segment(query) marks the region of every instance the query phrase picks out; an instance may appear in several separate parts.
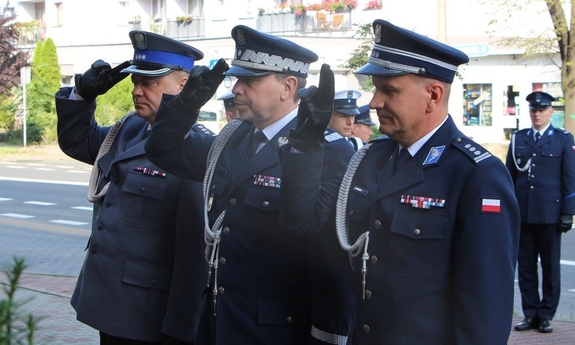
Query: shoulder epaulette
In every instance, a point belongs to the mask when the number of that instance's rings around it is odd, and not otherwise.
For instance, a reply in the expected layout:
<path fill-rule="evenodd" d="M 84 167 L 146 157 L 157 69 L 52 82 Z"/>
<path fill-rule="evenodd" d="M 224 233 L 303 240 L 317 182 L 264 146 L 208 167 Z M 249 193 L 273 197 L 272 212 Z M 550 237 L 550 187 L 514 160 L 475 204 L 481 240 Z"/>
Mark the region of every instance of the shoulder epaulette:
<path fill-rule="evenodd" d="M 557 131 L 563 134 L 570 134 L 570 132 L 563 128 L 555 128 Z"/>
<path fill-rule="evenodd" d="M 328 142 L 331 142 L 340 139 L 342 139 L 345 138 L 338 133 L 334 131 L 330 133 L 328 132 L 330 131 L 326 131 L 325 133 L 324 131 L 325 136 L 325 140 Z"/>
<path fill-rule="evenodd" d="M 379 137 L 371 140 L 368 142 L 374 142 L 381 141 L 390 140 L 390 139 L 387 135 L 383 135 Z"/>
<path fill-rule="evenodd" d="M 216 134 L 208 128 L 201 124 L 197 123 L 192 126 L 192 132 L 199 133 L 201 134 L 215 136 Z"/>
<path fill-rule="evenodd" d="M 490 152 L 481 146 L 470 139 L 465 137 L 459 137 L 453 140 L 453 146 L 457 148 L 477 164 L 482 161 L 492 156 Z"/>

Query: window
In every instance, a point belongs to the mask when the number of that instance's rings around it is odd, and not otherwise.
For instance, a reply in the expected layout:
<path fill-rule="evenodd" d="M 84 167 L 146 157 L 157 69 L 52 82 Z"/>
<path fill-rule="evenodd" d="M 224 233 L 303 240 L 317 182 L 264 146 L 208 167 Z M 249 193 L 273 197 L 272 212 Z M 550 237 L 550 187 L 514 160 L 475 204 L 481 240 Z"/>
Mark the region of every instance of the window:
<path fill-rule="evenodd" d="M 204 1 L 202 0 L 188 0 L 187 3 L 187 13 L 190 14 L 195 17 L 203 17 L 203 7 Z"/>
<path fill-rule="evenodd" d="M 158 20 L 165 19 L 166 17 L 165 10 L 166 12 L 165 5 L 165 0 L 152 0 L 152 17 L 154 20 Z"/>
<path fill-rule="evenodd" d="M 467 126 L 492 126 L 492 88 L 491 84 L 464 84 L 463 99 L 464 97 L 464 110 L 463 123 Z"/>
<path fill-rule="evenodd" d="M 56 8 L 56 26 L 58 27 L 62 27 L 63 25 L 63 3 L 59 2 L 61 3 L 54 3 L 54 4 Z"/>

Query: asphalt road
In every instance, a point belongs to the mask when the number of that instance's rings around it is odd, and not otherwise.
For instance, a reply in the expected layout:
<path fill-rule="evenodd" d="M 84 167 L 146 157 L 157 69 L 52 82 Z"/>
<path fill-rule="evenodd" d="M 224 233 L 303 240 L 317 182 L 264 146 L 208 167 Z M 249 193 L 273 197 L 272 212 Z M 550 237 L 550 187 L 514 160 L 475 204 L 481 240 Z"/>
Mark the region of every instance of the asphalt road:
<path fill-rule="evenodd" d="M 90 176 L 91 166 L 73 160 L 59 155 L 52 157 L 41 154 L 21 159 L 6 159 L 0 156 L 0 264 L 10 261 L 13 256 L 25 256 L 29 266 L 26 272 L 69 276 L 77 276 L 84 258 L 84 250 L 89 235 L 91 218 L 91 205 L 86 199 L 87 182 Z M 562 251 L 562 296 L 555 320 L 575 321 L 575 230 L 563 236 Z M 518 317 L 522 316 L 519 291 L 516 285 L 515 312 Z"/>

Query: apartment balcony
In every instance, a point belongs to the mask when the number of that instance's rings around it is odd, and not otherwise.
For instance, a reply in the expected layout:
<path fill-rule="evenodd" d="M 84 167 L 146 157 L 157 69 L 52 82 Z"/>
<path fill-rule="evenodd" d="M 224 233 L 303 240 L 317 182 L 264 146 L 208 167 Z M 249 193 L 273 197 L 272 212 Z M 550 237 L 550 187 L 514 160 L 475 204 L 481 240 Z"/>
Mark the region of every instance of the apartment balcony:
<path fill-rule="evenodd" d="M 35 21 L 29 22 L 19 22 L 15 24 L 15 28 L 18 32 L 18 39 L 14 43 L 18 46 L 34 45 L 40 40 L 45 39 L 45 24 L 41 22 Z"/>
<path fill-rule="evenodd" d="M 302 34 L 323 32 L 346 31 L 352 29 L 352 15 L 353 11 L 348 10 L 340 12 L 314 11 L 306 11 L 301 14 L 289 13 L 263 13 L 258 16 L 257 24 L 257 28 L 260 32 L 279 34 L 304 33 Z"/>
<path fill-rule="evenodd" d="M 165 24 L 165 35 L 172 38 L 177 39 L 190 39 L 205 38 L 205 18 L 201 17 L 195 17 L 188 21 L 168 20 Z"/>

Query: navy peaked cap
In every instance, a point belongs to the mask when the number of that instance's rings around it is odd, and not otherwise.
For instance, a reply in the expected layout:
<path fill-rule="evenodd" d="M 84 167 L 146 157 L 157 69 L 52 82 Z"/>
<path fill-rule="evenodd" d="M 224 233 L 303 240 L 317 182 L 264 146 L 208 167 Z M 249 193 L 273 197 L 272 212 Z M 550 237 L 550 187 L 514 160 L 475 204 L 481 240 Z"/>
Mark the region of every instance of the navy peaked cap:
<path fill-rule="evenodd" d="M 216 99 L 218 100 L 222 100 L 224 104 L 225 109 L 226 108 L 230 107 L 235 106 L 235 95 L 230 91 L 227 92 Z"/>
<path fill-rule="evenodd" d="M 361 67 L 357 72 L 358 74 L 373 75 L 399 75 L 412 73 L 450 83 L 452 83 L 458 66 L 469 61 L 468 55 L 452 47 L 406 29 L 395 26 L 387 21 L 378 19 L 373 22 L 373 28 L 375 40 L 373 49 L 367 64 Z"/>
<path fill-rule="evenodd" d="M 339 113 L 347 115 L 356 115 L 360 113 L 357 109 L 357 99 L 362 95 L 360 91 L 353 89 L 348 89 L 344 90 L 338 91 L 334 93 L 334 110 Z"/>
<path fill-rule="evenodd" d="M 224 74 L 231 76 L 262 76 L 274 73 L 283 73 L 300 77 L 306 77 L 311 64 L 319 59 L 317 54 L 297 44 L 282 38 L 263 33 L 243 25 L 237 25 L 232 30 L 231 35 L 235 42 L 236 46 L 235 56 L 231 63 L 232 67 Z"/>
<path fill-rule="evenodd" d="M 181 70 L 190 72 L 196 60 L 200 60 L 205 56 L 201 51 L 185 43 L 164 36 L 149 32 L 136 30 L 128 33 L 134 49 L 134 55 L 130 66 L 120 72 L 156 77 L 165 75 L 175 70 Z"/>
<path fill-rule="evenodd" d="M 532 110 L 541 110 L 546 109 L 552 106 L 552 102 L 555 101 L 555 98 L 549 94 L 544 92 L 536 91 L 538 92 L 533 92 L 526 97 L 526 99 L 529 103 L 529 108 Z"/>
<path fill-rule="evenodd" d="M 370 110 L 369 105 L 365 105 L 358 108 L 359 114 L 355 116 L 355 120 L 354 123 L 364 124 L 367 125 L 372 126 L 376 124 L 372 122 L 370 114 Z"/>

